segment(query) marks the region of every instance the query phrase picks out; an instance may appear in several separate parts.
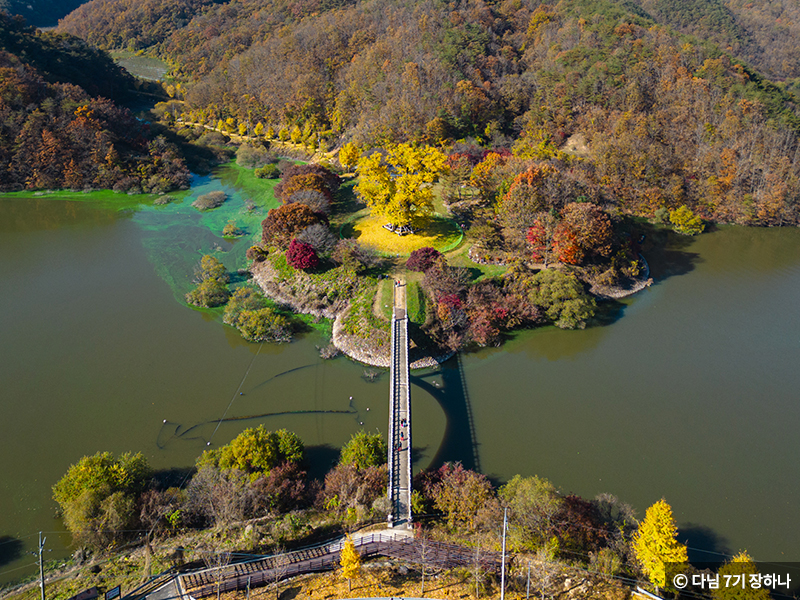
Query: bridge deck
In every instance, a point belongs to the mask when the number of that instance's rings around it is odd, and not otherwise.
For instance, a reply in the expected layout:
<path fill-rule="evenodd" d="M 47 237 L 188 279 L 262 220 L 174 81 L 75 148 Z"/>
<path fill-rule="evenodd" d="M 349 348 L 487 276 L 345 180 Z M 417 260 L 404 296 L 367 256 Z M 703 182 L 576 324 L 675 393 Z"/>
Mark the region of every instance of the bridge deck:
<path fill-rule="evenodd" d="M 408 335 L 408 321 L 406 311 L 405 283 L 396 281 L 392 322 L 392 359 L 390 367 L 390 402 L 389 435 L 389 480 L 388 493 L 392 508 L 389 518 L 390 526 L 411 526 L 411 420 L 409 366 L 408 355 L 409 348 Z"/>

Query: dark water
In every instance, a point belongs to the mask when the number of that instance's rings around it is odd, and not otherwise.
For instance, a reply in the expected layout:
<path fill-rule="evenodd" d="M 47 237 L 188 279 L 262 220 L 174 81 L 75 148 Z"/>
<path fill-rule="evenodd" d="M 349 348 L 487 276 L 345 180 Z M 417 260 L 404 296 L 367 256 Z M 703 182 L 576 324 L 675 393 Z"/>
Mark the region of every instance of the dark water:
<path fill-rule="evenodd" d="M 759 560 L 800 560 L 798 456 L 800 325 L 800 231 L 730 229 L 701 236 L 687 247 L 652 257 L 654 276 L 678 270 L 618 309 L 609 325 L 576 332 L 545 330 L 523 333 L 502 348 L 468 355 L 435 373 L 417 373 L 413 392 L 416 469 L 453 458 L 474 464 L 465 399 L 469 399 L 477 434 L 479 463 L 484 472 L 502 480 L 516 473 L 546 475 L 560 488 L 590 497 L 606 490 L 635 505 L 640 512 L 663 495 L 671 503 L 692 546 L 725 552 L 746 548 Z M 188 289 L 193 265 L 205 251 L 215 251 L 231 269 L 241 266 L 248 239 L 230 244 L 215 234 L 232 217 L 255 239 L 260 215 L 243 213 L 242 182 L 230 171 L 218 179 L 196 182 L 202 192 L 217 186 L 232 194 L 224 213 L 200 215 L 184 201 L 165 208 L 147 207 L 119 212 L 110 199 L 95 203 L 47 199 L 0 199 L 0 494 L 0 582 L 33 573 L 27 554 L 39 530 L 46 530 L 55 555 L 68 553 L 49 488 L 80 457 L 100 450 L 144 452 L 155 468 L 188 467 L 209 441 L 215 446 L 227 442 L 247 426 L 287 427 L 302 436 L 319 471 L 336 458 L 336 451 L 357 429 L 386 430 L 388 381 L 385 375 L 375 384 L 364 381 L 362 367 L 342 358 L 322 362 L 315 347 L 326 341 L 313 332 L 286 346 L 248 344 L 211 314 L 190 309 L 176 300 Z"/>

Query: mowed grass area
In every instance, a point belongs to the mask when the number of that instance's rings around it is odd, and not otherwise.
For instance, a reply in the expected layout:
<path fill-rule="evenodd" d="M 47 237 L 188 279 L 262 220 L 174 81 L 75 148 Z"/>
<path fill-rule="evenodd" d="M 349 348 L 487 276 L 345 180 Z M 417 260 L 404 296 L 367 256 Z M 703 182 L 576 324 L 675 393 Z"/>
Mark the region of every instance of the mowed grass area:
<path fill-rule="evenodd" d="M 343 228 L 343 234 L 357 239 L 359 243 L 380 253 L 397 256 L 406 256 L 415 250 L 424 247 L 432 247 L 444 253 L 455 248 L 463 241 L 463 232 L 453 221 L 437 216 L 432 216 L 426 219 L 425 225 L 414 234 L 400 236 L 382 227 L 387 223 L 385 217 L 369 215 L 361 218 L 350 223 Z"/>

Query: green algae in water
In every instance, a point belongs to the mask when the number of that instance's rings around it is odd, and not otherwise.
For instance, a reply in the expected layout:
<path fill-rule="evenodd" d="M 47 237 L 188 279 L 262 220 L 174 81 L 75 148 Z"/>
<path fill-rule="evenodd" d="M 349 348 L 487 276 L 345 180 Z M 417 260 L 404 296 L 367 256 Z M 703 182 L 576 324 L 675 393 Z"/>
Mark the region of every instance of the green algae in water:
<path fill-rule="evenodd" d="M 219 259 L 232 274 L 232 281 L 235 285 L 241 278 L 235 277 L 238 270 L 247 268 L 246 250 L 261 240 L 261 223 L 269 210 L 280 204 L 273 194 L 277 180 L 259 179 L 250 171 L 231 162 L 214 169 L 210 176 L 193 176 L 191 189 L 167 193 L 171 200 L 168 204 L 155 204 L 158 194 L 130 194 L 104 190 L 87 192 L 66 190 L 39 192 L 24 191 L 2 194 L 0 198 L 13 199 L 28 202 L 64 201 L 64 211 L 88 212 L 78 209 L 76 203 L 87 203 L 99 218 L 114 219 L 113 213 L 127 213 L 144 232 L 142 238 L 148 259 L 161 279 L 169 285 L 176 300 L 185 304 L 184 295 L 193 288 L 194 270 L 204 254 L 210 254 Z M 212 191 L 221 191 L 226 194 L 227 200 L 218 208 L 202 212 L 191 206 L 198 196 Z M 237 238 L 222 238 L 222 231 L 231 220 L 244 235 Z M 219 315 L 221 311 L 209 312 Z M 36 227 L 47 226 L 39 223 Z"/>
<path fill-rule="evenodd" d="M 273 193 L 276 181 L 256 178 L 250 171 L 229 163 L 215 169 L 210 176 L 194 178 L 191 189 L 179 199 L 166 205 L 145 205 L 133 218 L 145 231 L 143 242 L 150 260 L 160 277 L 166 281 L 179 301 L 183 303 L 185 294 L 193 288 L 194 270 L 203 255 L 210 254 L 220 260 L 233 275 L 232 282 L 236 283 L 236 271 L 247 268 L 246 250 L 252 245 L 261 242 L 261 223 L 270 209 L 280 205 Z M 227 199 L 220 207 L 201 212 L 191 205 L 199 196 L 214 191 L 223 191 Z M 232 220 L 243 233 L 241 237 L 231 239 L 222 237 L 223 228 Z"/>

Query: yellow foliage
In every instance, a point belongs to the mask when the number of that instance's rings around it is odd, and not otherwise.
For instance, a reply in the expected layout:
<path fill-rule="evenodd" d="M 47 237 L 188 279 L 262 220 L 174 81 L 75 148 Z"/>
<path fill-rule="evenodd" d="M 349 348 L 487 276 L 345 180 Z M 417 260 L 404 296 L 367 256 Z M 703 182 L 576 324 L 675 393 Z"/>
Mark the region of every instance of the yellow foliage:
<path fill-rule="evenodd" d="M 350 169 L 354 168 L 360 156 L 361 151 L 356 143 L 350 142 L 343 145 L 339 152 L 338 156 L 340 164 L 344 167 Z"/>
<path fill-rule="evenodd" d="M 686 206 L 683 205 L 677 209 L 670 211 L 669 216 L 670 221 L 673 225 L 676 231 L 687 235 L 695 235 L 701 233 L 704 228 L 702 220 L 698 217 Z"/>
<path fill-rule="evenodd" d="M 446 156 L 437 149 L 429 146 L 417 146 L 407 143 L 387 146 L 388 153 L 385 159 L 377 152 L 360 159 L 357 164 L 359 182 L 355 189 L 372 210 L 374 214 L 382 215 L 391 223 L 397 226 L 407 226 L 432 212 L 433 208 L 433 192 L 431 185 L 446 168 Z"/>
<path fill-rule="evenodd" d="M 647 509 L 645 517 L 634 535 L 632 546 L 637 559 L 641 565 L 644 573 L 656 587 L 664 587 L 666 583 L 666 573 L 665 564 L 686 562 L 688 558 L 686 546 L 677 542 L 677 526 L 670 506 L 663 498 Z"/>
<path fill-rule="evenodd" d="M 361 564 L 361 558 L 351 537 L 348 535 L 341 551 L 340 565 L 342 569 L 342 576 L 347 579 L 350 580 L 356 577 L 360 574 Z"/>
<path fill-rule="evenodd" d="M 374 215 L 361 220 L 354 225 L 354 230 L 360 244 L 383 253 L 398 255 L 408 255 L 413 251 L 423 247 L 432 247 L 440 251 L 448 251 L 458 244 L 463 235 L 459 228 L 452 222 L 435 216 L 426 220 L 423 226 L 412 235 L 400 236 L 387 230 L 383 226 L 386 222 L 385 218 L 379 215 Z"/>

